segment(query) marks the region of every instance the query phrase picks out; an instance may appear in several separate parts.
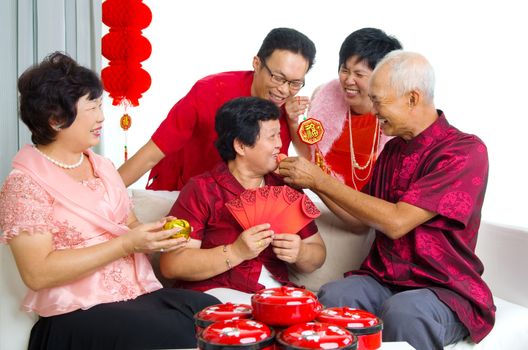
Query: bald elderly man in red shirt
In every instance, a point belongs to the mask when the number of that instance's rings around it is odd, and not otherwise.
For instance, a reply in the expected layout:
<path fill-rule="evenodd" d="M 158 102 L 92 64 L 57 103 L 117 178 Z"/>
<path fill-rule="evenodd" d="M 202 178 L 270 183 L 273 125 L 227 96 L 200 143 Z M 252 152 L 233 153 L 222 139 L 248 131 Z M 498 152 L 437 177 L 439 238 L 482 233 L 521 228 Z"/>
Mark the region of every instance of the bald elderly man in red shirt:
<path fill-rule="evenodd" d="M 346 273 L 346 278 L 323 285 L 319 293 L 320 301 L 327 307 L 344 305 L 364 309 L 376 314 L 384 320 L 383 341 L 406 341 L 417 349 L 440 349 L 469 335 L 474 342 L 480 342 L 493 328 L 495 317 L 495 308 L 490 290 L 482 279 L 483 265 L 475 253 L 475 249 L 488 176 L 488 158 L 486 146 L 477 136 L 464 133 L 450 125 L 443 113 L 434 106 L 434 72 L 428 61 L 417 53 L 395 51 L 388 54 L 375 68 L 369 84 L 369 94 L 383 133 L 394 138 L 387 143 L 376 164 L 370 182 L 359 192 L 324 174 L 318 167 L 303 159 L 288 158 L 279 163 L 280 171 L 286 182 L 314 190 L 332 210 L 346 222 L 353 232 L 368 232 L 369 228 L 375 228 L 376 236 L 370 251 L 358 270 Z"/>

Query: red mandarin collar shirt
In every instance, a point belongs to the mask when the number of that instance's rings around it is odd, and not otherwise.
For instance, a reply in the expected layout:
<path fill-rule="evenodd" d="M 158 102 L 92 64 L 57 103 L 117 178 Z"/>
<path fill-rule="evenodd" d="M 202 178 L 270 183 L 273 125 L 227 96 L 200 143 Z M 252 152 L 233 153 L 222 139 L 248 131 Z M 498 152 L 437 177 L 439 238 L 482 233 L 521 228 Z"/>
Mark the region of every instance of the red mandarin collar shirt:
<path fill-rule="evenodd" d="M 161 150 L 166 155 L 151 171 L 147 188 L 155 190 L 181 190 L 190 178 L 213 168 L 221 159 L 214 145 L 217 136 L 215 130 L 215 116 L 218 109 L 226 102 L 238 97 L 251 96 L 251 88 L 254 71 L 233 71 L 208 76 L 196 82 L 187 95 L 177 102 L 152 136 L 152 140 Z M 281 108 L 281 116 L 280 120 L 282 145 L 281 152 L 287 154 L 291 138 L 284 108 Z"/>
<path fill-rule="evenodd" d="M 182 190 L 176 202 L 171 210 L 170 215 L 187 220 L 193 228 L 191 238 L 201 241 L 201 248 L 207 249 L 233 243 L 243 231 L 243 229 L 225 206 L 226 202 L 236 198 L 245 190 L 229 171 L 225 162 L 220 162 L 212 170 L 191 179 Z M 222 287 L 235 289 L 247 293 L 253 293 L 265 287 L 258 282 L 263 264 L 268 269 L 277 281 L 285 285 L 293 285 L 288 279 L 288 273 L 287 264 L 276 257 L 270 246 L 261 253 L 258 257 L 244 262 L 223 273 L 203 281 L 177 281 L 174 287 L 179 287 L 204 291 L 214 288 Z M 316 224 L 312 221 L 298 232 L 302 240 L 318 232 Z M 281 186 L 285 184 L 278 175 L 271 173 L 265 176 L 265 185 L 276 186 Z"/>
<path fill-rule="evenodd" d="M 372 178 L 362 191 L 392 203 L 403 202 L 437 213 L 435 217 L 419 226 L 401 238 L 393 240 L 378 231 L 371 250 L 359 270 L 347 273 L 368 274 L 397 291 L 418 288 L 429 288 L 447 305 L 452 309 L 467 328 L 473 341 L 478 342 L 484 338 L 494 326 L 495 308 L 490 290 L 481 277 L 484 268 L 475 251 L 488 175 L 488 159 L 486 146 L 478 137 L 461 132 L 449 124 L 440 110 L 439 117 L 436 122 L 412 140 L 406 141 L 398 137 L 387 143 L 376 164 Z"/>

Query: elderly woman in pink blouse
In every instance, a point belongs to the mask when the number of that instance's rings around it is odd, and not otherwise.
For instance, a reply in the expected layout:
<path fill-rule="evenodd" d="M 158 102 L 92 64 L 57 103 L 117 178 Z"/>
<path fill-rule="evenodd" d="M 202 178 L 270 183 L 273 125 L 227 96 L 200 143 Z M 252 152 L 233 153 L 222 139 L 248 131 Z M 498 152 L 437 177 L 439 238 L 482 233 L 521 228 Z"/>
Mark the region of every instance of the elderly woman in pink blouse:
<path fill-rule="evenodd" d="M 162 231 L 165 220 L 146 224 L 139 223 L 132 212 L 127 192 L 111 161 L 93 153 L 89 148 L 99 143 L 104 117 L 101 109 L 102 85 L 95 73 L 81 66 L 65 54 L 53 53 L 42 62 L 23 73 L 18 82 L 21 118 L 31 132 L 34 145 L 23 147 L 13 160 L 13 170 L 6 180 L 0 194 L 0 229 L 4 232 L 1 241 L 9 244 L 24 282 L 29 289 L 21 308 L 42 316 L 32 329 L 29 349 L 180 348 L 195 347 L 193 314 L 204 307 L 218 302 L 214 297 L 197 292 L 163 288 L 155 277 L 145 253 L 176 250 L 187 245 L 184 238 L 171 239 L 178 229 Z"/>

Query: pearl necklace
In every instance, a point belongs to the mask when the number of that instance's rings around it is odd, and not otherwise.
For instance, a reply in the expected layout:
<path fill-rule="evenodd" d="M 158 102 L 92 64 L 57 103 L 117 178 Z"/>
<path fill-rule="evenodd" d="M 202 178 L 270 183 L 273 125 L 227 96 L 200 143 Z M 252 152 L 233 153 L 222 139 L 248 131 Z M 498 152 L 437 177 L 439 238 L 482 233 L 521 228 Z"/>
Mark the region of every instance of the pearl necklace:
<path fill-rule="evenodd" d="M 79 167 L 82 163 L 84 159 L 84 153 L 81 153 L 80 158 L 78 162 L 74 164 L 66 164 L 52 158 L 46 154 L 44 153 L 35 146 L 33 146 L 35 150 L 39 153 L 45 158 L 52 163 L 58 166 L 59 167 L 66 169 L 73 169 Z"/>
<path fill-rule="evenodd" d="M 351 160 L 351 164 L 352 182 L 356 190 L 357 186 L 355 180 L 364 181 L 368 179 L 371 173 L 372 168 L 371 164 L 373 164 L 375 156 L 377 153 L 377 149 L 376 145 L 379 147 L 380 130 L 379 125 L 379 121 L 376 117 L 376 122 L 373 137 L 372 145 L 369 157 L 366 163 L 362 166 L 356 161 L 353 142 L 351 113 L 348 110 L 347 114 L 349 126 L 350 153 Z M 356 175 L 356 169 L 360 170 L 364 170 L 368 168 L 367 174 L 362 178 Z"/>

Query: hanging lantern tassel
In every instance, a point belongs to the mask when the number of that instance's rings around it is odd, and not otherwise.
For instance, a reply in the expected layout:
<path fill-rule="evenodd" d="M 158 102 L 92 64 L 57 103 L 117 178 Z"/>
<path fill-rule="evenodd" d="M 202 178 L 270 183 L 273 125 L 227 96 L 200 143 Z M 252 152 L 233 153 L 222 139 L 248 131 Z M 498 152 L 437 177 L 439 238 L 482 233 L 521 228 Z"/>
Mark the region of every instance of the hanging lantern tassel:
<path fill-rule="evenodd" d="M 120 125 L 121 127 L 124 131 L 125 136 L 124 151 L 124 160 L 126 161 L 128 160 L 128 156 L 127 137 L 127 132 L 130 127 L 131 127 L 132 123 L 132 119 L 129 114 L 125 113 L 120 119 Z"/>

